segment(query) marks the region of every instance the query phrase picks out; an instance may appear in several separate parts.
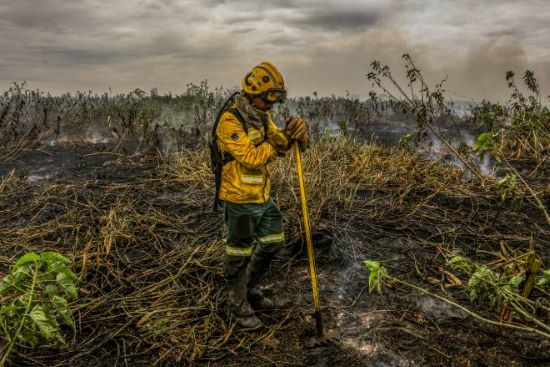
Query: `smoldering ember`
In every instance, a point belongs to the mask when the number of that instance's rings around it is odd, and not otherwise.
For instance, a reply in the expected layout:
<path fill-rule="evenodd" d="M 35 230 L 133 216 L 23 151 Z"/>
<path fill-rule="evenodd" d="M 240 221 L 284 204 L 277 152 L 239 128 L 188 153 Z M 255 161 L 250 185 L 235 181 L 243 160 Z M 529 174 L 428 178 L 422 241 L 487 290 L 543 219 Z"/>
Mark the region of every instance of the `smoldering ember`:
<path fill-rule="evenodd" d="M 168 1 L 114 2 L 109 6 L 88 0 L 73 2 L 12 1 L 0 6 L 3 55 L 0 78 L 5 91 L 0 98 L 0 366 L 550 366 L 550 131 L 548 47 L 537 29 L 546 29 L 550 6 L 541 0 L 526 4 L 477 2 L 465 11 L 448 2 L 277 1 L 273 3 Z M 494 20 L 477 16 L 491 7 Z"/>

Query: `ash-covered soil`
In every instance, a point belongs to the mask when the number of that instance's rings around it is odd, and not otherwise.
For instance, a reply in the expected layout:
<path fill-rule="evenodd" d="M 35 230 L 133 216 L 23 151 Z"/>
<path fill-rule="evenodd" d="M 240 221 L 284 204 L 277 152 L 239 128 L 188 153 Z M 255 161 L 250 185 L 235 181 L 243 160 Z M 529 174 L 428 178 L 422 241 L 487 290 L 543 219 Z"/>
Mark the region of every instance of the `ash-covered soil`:
<path fill-rule="evenodd" d="M 370 162 L 363 162 L 386 179 L 379 182 L 356 171 L 352 188 L 335 194 L 327 182 L 336 172 L 319 173 L 317 165 L 335 156 L 315 149 L 306 164 L 313 192 L 310 201 L 325 329 L 339 333 L 339 341 L 317 349 L 305 349 L 304 342 L 316 333 L 305 245 L 300 234 L 298 202 L 290 196 L 293 167 L 290 158 L 274 176 L 273 194 L 284 214 L 288 243 L 275 262 L 265 283 L 266 292 L 286 295 L 292 302 L 292 308 L 259 313 L 266 327 L 258 332 L 239 332 L 227 312 L 221 267 L 223 258 L 223 225 L 219 216 L 211 211 L 212 184 L 205 151 L 186 151 L 174 160 L 148 156 L 131 156 L 131 150 L 110 153 L 113 147 L 102 144 L 66 144 L 28 152 L 1 167 L 0 212 L 0 275 L 4 275 L 16 258 L 26 251 L 56 250 L 70 256 L 80 277 L 80 300 L 71 305 L 77 324 L 77 332 L 64 352 L 47 345 L 34 351 L 22 346 L 16 348 L 11 363 L 15 366 L 318 366 L 550 366 L 550 343 L 540 338 L 482 324 L 442 302 L 398 286 L 386 286 L 381 294 L 368 293 L 368 273 L 362 262 L 366 259 L 380 260 L 390 273 L 450 298 L 488 317 L 498 317 L 484 305 L 470 305 L 466 291 L 445 288 L 445 262 L 437 246 L 449 245 L 480 261 L 493 259 L 502 240 L 512 249 L 522 249 L 533 238 L 541 257 L 548 261 L 550 244 L 549 229 L 535 211 L 526 204 L 517 208 L 504 208 L 495 220 L 495 211 L 487 192 L 475 191 L 475 183 L 463 182 L 460 174 L 449 173 L 426 162 L 405 161 L 402 173 L 392 166 L 391 151 L 374 149 Z M 439 188 L 437 180 L 452 182 L 456 187 Z M 114 239 L 106 249 L 107 237 Z"/>

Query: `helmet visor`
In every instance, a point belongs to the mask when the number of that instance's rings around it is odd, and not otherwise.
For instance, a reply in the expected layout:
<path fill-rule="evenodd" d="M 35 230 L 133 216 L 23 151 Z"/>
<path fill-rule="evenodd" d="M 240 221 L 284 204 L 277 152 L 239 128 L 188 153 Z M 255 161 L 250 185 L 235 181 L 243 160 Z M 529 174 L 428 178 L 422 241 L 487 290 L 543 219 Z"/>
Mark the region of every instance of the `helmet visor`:
<path fill-rule="evenodd" d="M 286 91 L 284 90 L 270 90 L 265 93 L 265 100 L 266 100 L 271 103 L 283 103 L 286 99 Z"/>

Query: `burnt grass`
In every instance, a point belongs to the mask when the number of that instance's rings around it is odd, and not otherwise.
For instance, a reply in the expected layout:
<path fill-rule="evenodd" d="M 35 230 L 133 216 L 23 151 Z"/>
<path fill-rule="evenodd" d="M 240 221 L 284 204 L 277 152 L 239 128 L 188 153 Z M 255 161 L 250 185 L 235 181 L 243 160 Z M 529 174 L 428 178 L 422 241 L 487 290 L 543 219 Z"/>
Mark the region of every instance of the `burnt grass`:
<path fill-rule="evenodd" d="M 266 328 L 256 332 L 239 331 L 228 312 L 222 273 L 223 249 L 223 225 L 220 215 L 211 211 L 213 187 L 205 149 L 189 150 L 172 157 L 114 154 L 99 145 L 63 145 L 25 152 L 17 160 L 2 164 L 0 188 L 0 274 L 4 276 L 17 257 L 28 251 L 56 250 L 72 258 L 75 273 L 80 277 L 80 299 L 70 304 L 78 328 L 75 335 L 66 329 L 68 348 L 62 351 L 49 344 L 34 350 L 19 344 L 9 362 L 14 366 L 450 366 L 550 366 L 550 344 L 539 337 L 485 325 L 435 299 L 392 284 L 385 285 L 382 294 L 369 293 L 365 259 L 380 260 L 392 276 L 396 276 L 454 300 L 488 318 L 498 319 L 498 314 L 487 305 L 471 305 L 465 287 L 449 287 L 442 249 L 450 247 L 477 261 L 488 262 L 497 258 L 502 241 L 512 251 L 523 251 L 532 243 L 546 266 L 550 257 L 550 229 L 526 198 L 501 204 L 490 187 L 481 187 L 454 168 L 399 151 L 380 147 L 364 148 L 324 142 L 313 148 L 305 157 L 306 181 L 311 183 L 310 206 L 325 329 L 339 332 L 340 340 L 320 348 L 307 349 L 303 342 L 316 333 L 305 244 L 300 231 L 300 213 L 291 157 L 278 165 L 273 176 L 273 195 L 285 216 L 287 243 L 272 266 L 265 283 L 266 293 L 286 295 L 291 301 L 291 309 L 258 313 Z M 35 178 L 37 167 L 47 178 Z M 547 190 L 543 198 L 548 204 L 550 196 Z"/>

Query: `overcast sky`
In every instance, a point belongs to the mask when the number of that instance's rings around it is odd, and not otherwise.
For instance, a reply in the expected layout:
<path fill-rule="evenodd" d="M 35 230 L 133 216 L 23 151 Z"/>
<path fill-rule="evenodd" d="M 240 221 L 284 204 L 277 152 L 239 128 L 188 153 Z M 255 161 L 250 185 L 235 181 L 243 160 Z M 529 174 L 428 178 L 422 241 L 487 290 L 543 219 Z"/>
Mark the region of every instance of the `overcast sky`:
<path fill-rule="evenodd" d="M 394 74 L 403 73 L 401 54 L 409 52 L 430 81 L 436 81 L 448 75 L 447 87 L 458 99 L 479 98 L 498 99 L 508 95 L 504 75 L 509 68 L 521 74 L 526 68 L 534 70 L 546 95 L 550 94 L 550 0 L 331 0 L 250 0 L 228 1 L 204 0 L 0 0 L 0 83 L 4 91 L 11 82 L 27 80 L 29 86 L 57 93 L 77 90 L 107 91 L 109 86 L 117 92 L 158 87 L 161 92 L 181 92 L 187 83 L 207 79 L 212 86 L 237 86 L 248 69 L 263 60 L 270 60 L 281 69 L 291 95 L 310 95 L 314 90 L 323 95 L 349 93 L 365 97 L 371 87 L 366 78 L 370 62 L 377 59 L 394 67 Z"/>

